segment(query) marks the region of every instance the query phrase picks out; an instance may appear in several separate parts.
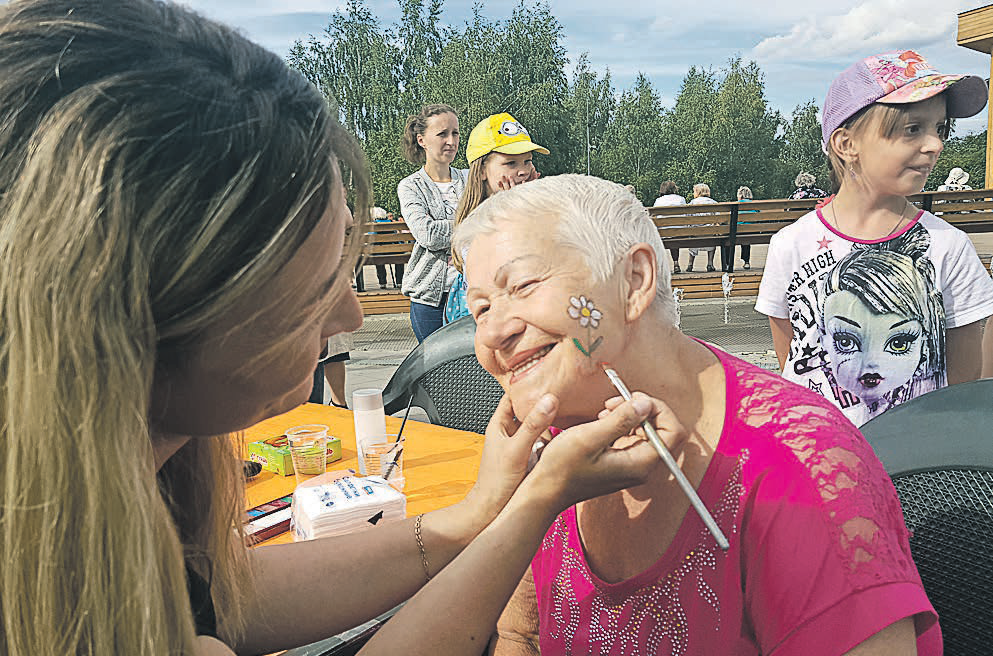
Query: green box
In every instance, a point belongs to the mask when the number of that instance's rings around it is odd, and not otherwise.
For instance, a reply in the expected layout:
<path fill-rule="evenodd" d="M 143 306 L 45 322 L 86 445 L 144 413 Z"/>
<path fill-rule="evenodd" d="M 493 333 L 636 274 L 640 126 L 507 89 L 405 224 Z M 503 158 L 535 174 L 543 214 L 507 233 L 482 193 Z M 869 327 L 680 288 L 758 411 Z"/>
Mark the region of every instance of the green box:
<path fill-rule="evenodd" d="M 280 475 L 287 476 L 293 475 L 294 471 L 288 441 L 284 434 L 266 439 L 249 443 L 249 460 L 262 464 L 262 468 Z M 328 462 L 334 462 L 342 459 L 342 448 L 340 438 L 328 436 L 327 450 L 328 454 Z"/>

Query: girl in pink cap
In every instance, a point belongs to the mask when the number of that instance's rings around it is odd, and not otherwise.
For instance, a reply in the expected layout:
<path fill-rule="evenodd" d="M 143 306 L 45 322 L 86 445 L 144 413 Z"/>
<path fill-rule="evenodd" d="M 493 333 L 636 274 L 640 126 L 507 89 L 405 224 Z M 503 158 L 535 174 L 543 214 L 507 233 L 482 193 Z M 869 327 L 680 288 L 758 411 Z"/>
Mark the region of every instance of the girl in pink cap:
<path fill-rule="evenodd" d="M 906 199 L 921 191 L 947 139 L 950 119 L 972 116 L 982 110 L 987 101 L 987 84 L 977 76 L 940 74 L 913 50 L 869 56 L 846 69 L 831 84 L 822 113 L 823 148 L 829 159 L 835 197 L 773 236 L 755 310 L 768 315 L 782 375 L 834 401 L 857 426 L 889 408 L 937 388 L 978 378 L 981 372 L 981 322 L 993 313 L 993 285 L 967 235 Z M 913 263 L 912 270 L 928 273 L 913 287 L 922 298 L 907 299 L 900 282 L 901 268 L 871 269 L 861 265 L 874 259 L 852 251 L 880 251 Z M 843 262 L 850 285 L 841 291 L 825 286 Z M 914 253 L 899 252 L 905 243 L 915 243 Z M 920 345 L 939 345 L 938 351 Z"/>

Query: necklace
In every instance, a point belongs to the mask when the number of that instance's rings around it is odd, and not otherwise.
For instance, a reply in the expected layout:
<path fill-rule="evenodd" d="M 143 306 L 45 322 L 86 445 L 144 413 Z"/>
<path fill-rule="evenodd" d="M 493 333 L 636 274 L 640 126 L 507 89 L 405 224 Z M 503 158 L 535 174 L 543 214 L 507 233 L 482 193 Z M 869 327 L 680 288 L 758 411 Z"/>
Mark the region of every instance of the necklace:
<path fill-rule="evenodd" d="M 902 212 L 893 228 L 884 236 L 884 238 L 893 235 L 903 222 L 906 212 L 908 206 L 910 206 L 910 203 L 905 201 L 905 205 Z M 832 218 L 835 229 L 842 234 L 846 234 L 840 229 L 834 207 L 836 201 L 832 201 L 830 204 Z"/>

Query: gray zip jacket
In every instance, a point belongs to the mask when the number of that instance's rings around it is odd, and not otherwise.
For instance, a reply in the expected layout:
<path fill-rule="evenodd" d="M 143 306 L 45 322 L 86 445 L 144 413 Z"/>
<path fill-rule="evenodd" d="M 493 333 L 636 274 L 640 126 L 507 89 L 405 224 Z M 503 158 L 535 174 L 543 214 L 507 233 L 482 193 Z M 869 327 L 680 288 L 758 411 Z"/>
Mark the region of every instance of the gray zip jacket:
<path fill-rule="evenodd" d="M 402 293 L 417 301 L 439 307 L 443 293 L 450 257 L 454 219 L 448 217 L 441 191 L 422 168 L 399 182 L 397 192 L 402 216 L 416 241 L 403 276 Z M 469 171 L 451 168 L 454 193 L 461 197 Z"/>

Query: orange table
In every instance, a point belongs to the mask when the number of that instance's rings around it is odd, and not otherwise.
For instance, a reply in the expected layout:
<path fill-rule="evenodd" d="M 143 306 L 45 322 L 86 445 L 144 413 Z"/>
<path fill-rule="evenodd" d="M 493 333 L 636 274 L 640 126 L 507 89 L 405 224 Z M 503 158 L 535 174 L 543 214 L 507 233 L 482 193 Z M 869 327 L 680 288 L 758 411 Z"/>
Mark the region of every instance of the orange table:
<path fill-rule="evenodd" d="M 461 500 L 473 485 L 476 479 L 484 439 L 481 435 L 408 420 L 403 432 L 405 438 L 404 465 L 405 486 L 404 492 L 407 497 L 407 515 L 411 516 L 451 505 Z M 348 410 L 317 404 L 305 404 L 287 413 L 261 422 L 245 430 L 246 458 L 248 443 L 282 434 L 290 427 L 306 424 L 324 424 L 329 426 L 329 434 L 341 438 L 343 459 L 328 464 L 328 471 L 351 469 L 358 471 L 358 465 L 352 413 Z M 268 471 L 264 471 L 247 483 L 247 507 L 251 508 L 292 493 L 295 486 L 295 477 L 278 475 Z M 386 416 L 387 432 L 398 433 L 402 419 Z M 288 531 L 269 540 L 264 544 L 274 544 L 293 541 Z"/>

